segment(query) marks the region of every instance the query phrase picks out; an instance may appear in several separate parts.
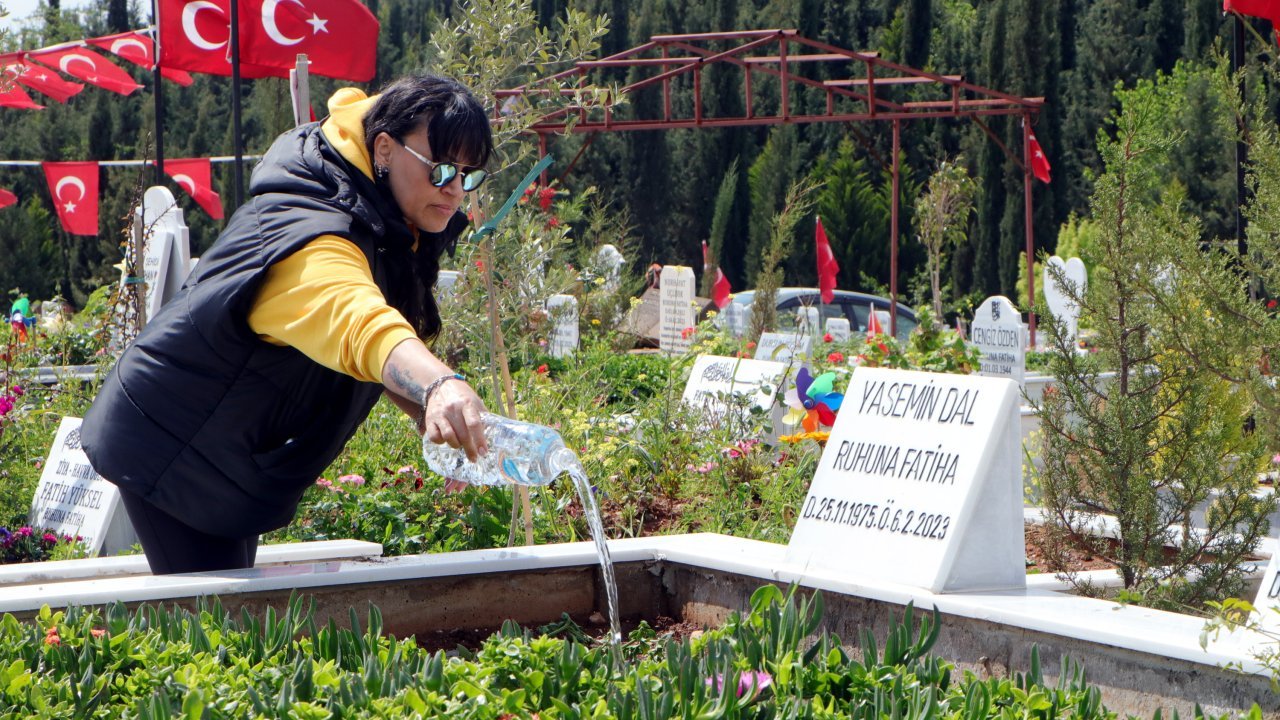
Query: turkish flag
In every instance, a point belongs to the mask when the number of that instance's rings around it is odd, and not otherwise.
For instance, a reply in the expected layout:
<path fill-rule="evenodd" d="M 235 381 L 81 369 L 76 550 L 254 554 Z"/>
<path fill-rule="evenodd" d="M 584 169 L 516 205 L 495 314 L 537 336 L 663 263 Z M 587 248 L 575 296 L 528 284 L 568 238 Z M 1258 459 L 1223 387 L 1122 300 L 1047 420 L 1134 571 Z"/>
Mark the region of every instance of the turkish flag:
<path fill-rule="evenodd" d="M 42 64 L 99 87 L 124 95 L 128 95 L 141 88 L 128 73 L 97 53 L 85 47 L 75 47 L 66 49 L 37 51 L 27 54 L 30 58 Z"/>
<path fill-rule="evenodd" d="M 85 40 L 91 45 L 108 51 L 148 70 L 153 70 L 155 66 L 153 42 L 149 36 L 140 32 L 128 32 Z M 183 70 L 161 67 L 161 76 L 182 86 L 190 86 L 193 82 L 193 78 Z"/>
<path fill-rule="evenodd" d="M 57 213 L 63 227 L 68 233 L 76 235 L 98 235 L 98 199 L 99 183 L 98 162 L 44 162 L 42 164 Z"/>
<path fill-rule="evenodd" d="M 15 78 L 17 82 L 31 89 L 46 95 L 60 103 L 66 103 L 69 98 L 84 90 L 84 85 L 65 80 L 56 73 L 43 66 L 33 63 L 23 66 L 13 66 L 19 71 Z"/>
<path fill-rule="evenodd" d="M 0 188 L 0 209 L 8 207 L 17 203 L 18 198 L 15 194 L 7 190 Z"/>
<path fill-rule="evenodd" d="M 1243 15 L 1270 20 L 1275 24 L 1280 20 L 1280 3 L 1275 0 L 1223 0 L 1223 12 L 1233 12 Z"/>
<path fill-rule="evenodd" d="M 720 310 L 724 308 L 730 303 L 731 288 L 730 284 L 720 267 L 716 267 L 716 280 L 713 287 L 713 301 Z"/>
<path fill-rule="evenodd" d="M 296 66 L 296 54 L 306 53 L 310 62 L 309 72 L 316 75 L 360 82 L 371 81 L 375 73 L 379 22 L 366 6 L 356 0 L 243 0 L 240 22 L 242 61 L 288 70 Z"/>
<path fill-rule="evenodd" d="M 19 87 L 13 85 L 9 91 L 0 91 L 0 107 L 5 107 L 19 109 L 28 109 L 39 110 L 44 109 L 44 106 L 35 103 L 29 95 Z"/>
<path fill-rule="evenodd" d="M 1035 177 L 1045 184 L 1050 183 L 1050 173 L 1051 167 L 1034 133 L 1029 131 L 1028 133 L 1031 153 L 1030 158 L 1031 169 Z"/>
<path fill-rule="evenodd" d="M 230 47 L 230 0 L 158 0 L 159 24 L 160 63 L 162 67 L 229 77 L 232 73 Z M 247 78 L 288 77 L 288 68 L 283 69 L 259 66 L 247 61 L 243 54 L 248 45 L 242 31 L 240 42 L 242 53 L 240 68 L 241 76 Z M 241 7 L 241 26 L 245 25 L 243 16 L 248 10 Z"/>
<path fill-rule="evenodd" d="M 211 161 L 207 158 L 194 158 L 192 159 L 166 159 L 164 163 L 165 172 L 178 184 L 214 219 L 223 219 L 224 215 L 220 197 L 212 188 L 211 175 Z"/>
<path fill-rule="evenodd" d="M 876 314 L 876 310 L 874 305 L 869 305 L 868 309 L 869 313 L 866 329 L 866 333 L 868 340 L 872 340 L 875 336 L 883 333 L 884 331 Z"/>
<path fill-rule="evenodd" d="M 836 287 L 836 278 L 839 268 L 831 248 L 823 226 L 820 217 L 817 220 L 815 235 L 817 259 L 817 271 L 821 298 L 823 303 L 831 303 L 834 299 L 834 291 Z"/>

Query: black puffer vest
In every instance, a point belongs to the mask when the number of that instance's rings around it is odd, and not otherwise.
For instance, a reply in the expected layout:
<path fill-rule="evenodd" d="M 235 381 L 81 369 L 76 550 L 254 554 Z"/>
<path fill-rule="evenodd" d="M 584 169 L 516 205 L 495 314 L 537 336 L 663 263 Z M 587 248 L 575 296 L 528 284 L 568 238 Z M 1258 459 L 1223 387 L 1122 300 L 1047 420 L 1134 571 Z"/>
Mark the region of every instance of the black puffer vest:
<path fill-rule="evenodd" d="M 247 537 L 284 526 L 291 520 L 302 494 L 332 462 L 376 403 L 382 388 L 323 367 L 291 347 L 279 347 L 258 339 L 246 320 L 269 267 L 320 235 L 337 235 L 353 241 L 365 254 L 376 282 L 390 304 L 403 310 L 413 276 L 413 236 L 393 200 L 328 144 L 317 122 L 295 129 L 278 138 L 252 176 L 249 201 L 237 211 L 181 290 L 151 321 L 110 372 L 82 425 L 82 445 L 98 473 L 196 529 L 218 536 Z M 435 246 L 423 250 L 438 252 L 443 240 L 431 237 Z"/>

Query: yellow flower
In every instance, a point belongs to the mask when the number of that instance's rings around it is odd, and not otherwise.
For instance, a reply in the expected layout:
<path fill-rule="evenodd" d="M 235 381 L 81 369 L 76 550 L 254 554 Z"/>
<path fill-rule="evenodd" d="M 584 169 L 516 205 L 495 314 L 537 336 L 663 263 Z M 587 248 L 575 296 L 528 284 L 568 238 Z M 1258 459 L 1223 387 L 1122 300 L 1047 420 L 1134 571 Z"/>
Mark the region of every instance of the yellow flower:
<path fill-rule="evenodd" d="M 602 322 L 598 319 L 594 318 L 591 321 L 591 325 L 595 326 L 599 326 Z"/>

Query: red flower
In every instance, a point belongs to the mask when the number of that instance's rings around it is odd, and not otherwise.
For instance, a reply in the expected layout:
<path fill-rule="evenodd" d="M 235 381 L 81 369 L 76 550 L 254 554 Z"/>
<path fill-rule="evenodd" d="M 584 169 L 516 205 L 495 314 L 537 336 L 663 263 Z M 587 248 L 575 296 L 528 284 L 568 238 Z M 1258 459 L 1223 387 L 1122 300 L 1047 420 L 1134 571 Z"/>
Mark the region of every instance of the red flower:
<path fill-rule="evenodd" d="M 550 210 L 555 196 L 555 190 L 548 186 L 542 188 L 538 194 L 539 207 L 545 212 Z"/>
<path fill-rule="evenodd" d="M 746 347 L 748 350 L 755 349 L 757 344 L 753 341 L 746 343 Z"/>
<path fill-rule="evenodd" d="M 524 196 L 531 196 L 535 192 L 536 188 L 536 184 L 531 184 L 525 188 L 524 192 Z"/>
<path fill-rule="evenodd" d="M 888 353 L 888 349 L 886 345 L 882 342 L 877 342 L 877 346 L 882 353 Z"/>
<path fill-rule="evenodd" d="M 548 373 L 548 366 L 545 364 L 540 364 L 535 370 L 536 373 L 540 375 L 544 375 Z"/>
<path fill-rule="evenodd" d="M 690 327 L 686 327 L 681 331 L 681 335 L 682 339 L 689 339 L 694 333 L 694 328 Z"/>
<path fill-rule="evenodd" d="M 106 634 L 106 630 L 102 628 L 93 628 L 89 631 L 94 638 L 100 638 Z"/>
<path fill-rule="evenodd" d="M 483 261 L 481 260 L 476 260 L 475 263 L 475 267 L 480 270 L 483 271 L 485 267 Z"/>
<path fill-rule="evenodd" d="M 550 216 L 546 223 L 549 228 L 554 228 L 559 226 L 560 224 L 558 217 L 554 216 Z"/>
<path fill-rule="evenodd" d="M 1277 299 L 1270 299 L 1266 304 L 1267 309 L 1274 309 L 1277 305 Z M 16 385 L 15 388 L 16 390 Z"/>
<path fill-rule="evenodd" d="M 838 352 L 833 352 L 828 355 L 828 361 L 834 363 L 839 363 L 844 361 L 845 357 L 842 353 Z"/>
<path fill-rule="evenodd" d="M 830 343 L 834 341 L 834 337 L 830 333 L 826 333 L 823 337 L 823 342 Z"/>
<path fill-rule="evenodd" d="M 61 643 L 60 637 L 56 626 L 51 626 L 47 631 L 44 640 L 44 644 L 54 646 L 59 646 Z"/>

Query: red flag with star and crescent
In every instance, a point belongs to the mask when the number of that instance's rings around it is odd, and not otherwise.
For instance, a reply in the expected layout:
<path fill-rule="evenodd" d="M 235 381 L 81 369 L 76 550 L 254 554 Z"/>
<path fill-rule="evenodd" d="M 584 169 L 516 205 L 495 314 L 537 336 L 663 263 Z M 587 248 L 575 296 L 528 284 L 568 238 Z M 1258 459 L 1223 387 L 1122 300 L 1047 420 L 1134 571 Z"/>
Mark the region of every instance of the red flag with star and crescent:
<path fill-rule="evenodd" d="M 70 48 L 36 51 L 28 54 L 29 59 L 93 85 L 124 95 L 128 95 L 141 88 L 127 72 L 92 50 L 79 46 Z"/>
<path fill-rule="evenodd" d="M 21 88 L 15 85 L 6 91 L 0 91 L 0 107 L 4 107 L 18 109 L 25 109 L 40 110 L 45 107 L 33 101 L 31 97 Z"/>
<path fill-rule="evenodd" d="M 67 232 L 74 235 L 98 235 L 98 213 L 99 183 L 98 162 L 44 162 L 42 165 L 60 222 Z"/>
<path fill-rule="evenodd" d="M 839 268 L 823 226 L 819 216 L 816 223 L 815 237 L 817 261 L 817 273 L 819 282 L 820 296 L 823 303 L 833 303 Z"/>
<path fill-rule="evenodd" d="M 1050 183 L 1050 172 L 1051 168 L 1046 156 L 1037 139 L 1034 133 L 1029 131 L 1028 134 L 1031 154 L 1030 159 L 1031 168 L 1034 176 L 1042 182 L 1047 184 Z"/>
<path fill-rule="evenodd" d="M 1280 0 L 1223 0 L 1223 13 L 1234 12 L 1240 15 L 1265 19 L 1271 22 L 1275 33 L 1277 43 L 1280 44 Z"/>
<path fill-rule="evenodd" d="M 132 31 L 124 33 L 85 40 L 88 44 L 98 47 L 148 70 L 154 70 L 154 47 L 150 36 L 140 32 Z M 161 67 L 161 77 L 183 86 L 190 86 L 194 80 L 187 72 L 173 68 Z"/>
<path fill-rule="evenodd" d="M 214 219 L 223 219 L 224 214 L 220 196 L 212 189 L 211 170 L 211 161 L 207 158 L 193 158 L 191 159 L 167 159 L 164 163 L 164 171 L 178 184 Z"/>
<path fill-rule="evenodd" d="M 232 73 L 229 44 L 230 36 L 230 0 L 158 0 L 159 19 L 158 34 L 160 49 L 160 63 L 162 67 L 229 77 Z M 242 56 L 240 66 L 241 76 L 247 78 L 288 77 L 288 67 L 293 67 L 293 63 L 283 69 L 259 66 L 245 60 L 242 54 L 247 42 L 241 34 Z"/>
<path fill-rule="evenodd" d="M 243 0 L 240 22 L 242 60 L 259 65 L 288 69 L 295 67 L 297 54 L 306 53 L 310 62 L 309 72 L 316 75 L 360 82 L 370 81 L 375 75 L 377 43 L 380 26 L 376 17 L 358 0 Z"/>
<path fill-rule="evenodd" d="M 34 63 L 10 67 L 17 72 L 15 78 L 18 83 L 43 94 L 53 99 L 57 102 L 65 104 L 69 98 L 76 95 L 84 89 L 84 85 L 65 80 L 55 72 L 41 65 Z"/>

